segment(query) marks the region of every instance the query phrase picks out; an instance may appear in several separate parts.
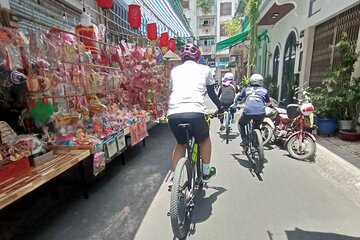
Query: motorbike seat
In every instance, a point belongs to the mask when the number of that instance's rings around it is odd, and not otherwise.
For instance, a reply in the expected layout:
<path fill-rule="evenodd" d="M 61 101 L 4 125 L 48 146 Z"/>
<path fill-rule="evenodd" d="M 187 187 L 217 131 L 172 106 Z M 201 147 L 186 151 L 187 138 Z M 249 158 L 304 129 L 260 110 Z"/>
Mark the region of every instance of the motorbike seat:
<path fill-rule="evenodd" d="M 295 104 L 289 104 L 286 109 L 288 117 L 291 119 L 293 119 L 301 115 L 300 106 L 301 105 Z"/>

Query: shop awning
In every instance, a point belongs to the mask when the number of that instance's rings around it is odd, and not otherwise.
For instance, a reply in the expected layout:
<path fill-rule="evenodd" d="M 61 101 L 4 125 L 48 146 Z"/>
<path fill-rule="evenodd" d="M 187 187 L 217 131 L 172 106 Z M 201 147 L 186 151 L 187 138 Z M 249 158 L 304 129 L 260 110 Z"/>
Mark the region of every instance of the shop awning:
<path fill-rule="evenodd" d="M 234 36 L 219 42 L 216 45 L 216 51 L 220 51 L 224 50 L 244 41 L 245 41 L 246 38 L 250 30 L 250 27 L 249 20 L 248 16 L 245 16 L 242 21 L 241 27 L 241 31 L 243 31 L 239 34 Z"/>
<path fill-rule="evenodd" d="M 224 50 L 244 41 L 246 38 L 249 32 L 249 30 L 247 30 L 239 34 L 222 41 L 218 42 L 216 45 L 216 51 L 220 51 Z"/>
<path fill-rule="evenodd" d="M 158 21 L 158 32 L 160 33 L 164 31 L 168 31 L 171 38 L 176 35 L 183 38 L 193 36 L 193 34 L 186 19 L 183 14 L 180 10 L 172 1 L 164 0 L 136 0 L 142 7 L 143 16 L 148 20 L 152 18 L 158 19 L 162 21 L 165 25 Z M 134 0 L 125 0 L 126 4 L 131 4 Z"/>

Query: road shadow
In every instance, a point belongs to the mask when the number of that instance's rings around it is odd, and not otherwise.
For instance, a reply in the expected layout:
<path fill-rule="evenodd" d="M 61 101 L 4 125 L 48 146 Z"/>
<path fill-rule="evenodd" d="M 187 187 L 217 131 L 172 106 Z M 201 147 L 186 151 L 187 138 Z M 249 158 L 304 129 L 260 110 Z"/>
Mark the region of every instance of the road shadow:
<path fill-rule="evenodd" d="M 278 146 L 275 145 L 275 143 L 269 142 L 268 143 L 264 145 L 264 150 L 271 150 L 278 149 Z"/>
<path fill-rule="evenodd" d="M 237 138 L 237 136 L 238 138 L 240 134 L 236 132 L 230 132 L 229 135 L 229 141 L 231 141 Z M 220 132 L 218 131 L 217 133 L 222 140 L 223 141 L 221 142 L 226 141 L 226 135 L 225 131 Z"/>
<path fill-rule="evenodd" d="M 315 162 L 316 154 L 313 156 L 309 158 L 305 159 L 299 159 L 295 158 L 289 154 L 287 153 L 286 153 L 282 156 L 285 156 L 293 160 L 301 162 L 309 163 L 314 164 Z"/>
<path fill-rule="evenodd" d="M 230 155 L 237 161 L 238 161 L 241 166 L 248 169 L 251 175 L 254 177 L 256 176 L 257 177 L 259 181 L 263 181 L 263 179 L 261 175 L 255 173 L 253 166 L 251 163 L 251 160 L 247 155 L 234 153 Z M 265 169 L 265 164 L 269 162 L 268 161 L 265 157 L 264 160 L 264 167 Z M 245 158 L 240 158 L 239 156 L 243 156 Z"/>
<path fill-rule="evenodd" d="M 360 240 L 360 236 L 356 237 L 345 235 L 335 233 L 325 232 L 306 231 L 299 228 L 295 228 L 293 231 L 285 231 L 287 239 L 290 240 L 342 240 Z M 283 234 L 279 233 L 272 233 L 269 231 L 267 231 L 270 240 L 275 240 L 277 239 L 276 235 L 281 235 L 280 239 L 284 239 Z"/>
<path fill-rule="evenodd" d="M 228 190 L 226 188 L 213 186 L 208 186 L 207 188 L 203 189 L 199 193 L 196 197 L 195 202 L 195 206 L 192 214 L 191 223 L 189 234 L 190 235 L 194 235 L 196 231 L 196 224 L 199 223 L 203 222 L 209 219 L 212 215 L 213 203 L 217 200 L 218 196 L 222 194 Z M 205 197 L 206 193 L 208 189 L 212 189 L 216 191 L 207 197 Z"/>

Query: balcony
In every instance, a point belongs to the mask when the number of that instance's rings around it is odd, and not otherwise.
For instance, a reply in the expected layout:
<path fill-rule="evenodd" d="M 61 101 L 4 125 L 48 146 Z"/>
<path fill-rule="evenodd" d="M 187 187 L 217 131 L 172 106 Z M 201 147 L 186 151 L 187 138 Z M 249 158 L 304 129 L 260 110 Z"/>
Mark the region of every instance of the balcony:
<path fill-rule="evenodd" d="M 215 45 L 211 46 L 200 46 L 200 48 L 202 55 L 208 55 L 215 54 Z"/>
<path fill-rule="evenodd" d="M 209 16 L 216 15 L 216 9 L 215 5 L 213 6 L 212 6 L 205 11 L 204 10 L 203 8 L 199 7 L 197 7 L 197 16 Z"/>
<path fill-rule="evenodd" d="M 205 36 L 216 35 L 216 27 L 214 26 L 204 26 L 202 27 L 198 27 L 198 36 Z"/>

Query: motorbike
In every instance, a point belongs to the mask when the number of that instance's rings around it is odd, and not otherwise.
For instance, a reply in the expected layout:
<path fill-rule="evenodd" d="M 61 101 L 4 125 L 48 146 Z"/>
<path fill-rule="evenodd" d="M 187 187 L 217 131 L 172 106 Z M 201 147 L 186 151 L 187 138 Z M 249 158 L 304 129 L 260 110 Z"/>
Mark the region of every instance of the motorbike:
<path fill-rule="evenodd" d="M 266 107 L 265 112 L 266 110 L 266 114 L 264 119 L 261 125 L 261 131 L 263 138 L 263 143 L 264 145 L 270 142 L 275 140 L 274 132 L 279 124 L 281 119 L 286 119 L 288 118 L 286 110 L 283 106 L 284 104 L 284 100 L 278 102 L 274 99 L 271 98 L 272 106 L 273 107 Z M 285 133 L 281 133 L 282 136 Z"/>
<path fill-rule="evenodd" d="M 277 142 L 281 142 L 292 157 L 302 160 L 310 158 L 314 156 L 316 152 L 316 138 L 306 129 L 311 129 L 315 127 L 313 124 L 313 113 L 314 107 L 310 102 L 306 101 L 303 102 L 299 101 L 299 104 L 290 104 L 284 109 L 279 107 L 275 107 L 270 111 L 268 111 L 268 115 L 265 119 L 261 127 L 263 138 L 272 139 Z M 272 132 L 272 136 L 268 136 L 271 134 Z"/>

